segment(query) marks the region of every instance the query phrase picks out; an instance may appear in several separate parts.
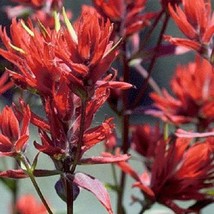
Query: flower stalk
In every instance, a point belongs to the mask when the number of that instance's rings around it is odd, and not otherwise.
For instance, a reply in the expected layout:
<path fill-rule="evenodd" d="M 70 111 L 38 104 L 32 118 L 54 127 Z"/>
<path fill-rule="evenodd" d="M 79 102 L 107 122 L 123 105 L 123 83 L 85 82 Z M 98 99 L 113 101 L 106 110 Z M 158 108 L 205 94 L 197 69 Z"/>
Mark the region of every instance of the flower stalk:
<path fill-rule="evenodd" d="M 53 213 L 50 208 L 45 198 L 42 193 L 42 191 L 41 191 L 39 186 L 36 181 L 35 177 L 33 173 L 33 171 L 28 161 L 24 155 L 20 154 L 19 158 L 18 159 L 20 160 L 21 164 L 23 164 L 24 165 L 26 174 L 28 175 L 36 191 L 42 202 L 46 208 L 48 213 L 50 214 L 54 214 Z"/>

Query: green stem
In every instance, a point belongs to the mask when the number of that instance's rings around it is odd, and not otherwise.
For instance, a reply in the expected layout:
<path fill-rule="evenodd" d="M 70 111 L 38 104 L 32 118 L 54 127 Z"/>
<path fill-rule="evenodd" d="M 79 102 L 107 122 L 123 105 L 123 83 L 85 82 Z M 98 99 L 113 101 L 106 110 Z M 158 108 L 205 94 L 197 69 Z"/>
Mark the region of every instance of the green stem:
<path fill-rule="evenodd" d="M 24 165 L 26 169 L 26 173 L 27 173 L 34 187 L 42 202 L 46 208 L 49 214 L 53 214 L 53 213 L 50 208 L 45 199 L 36 181 L 32 170 L 25 156 L 21 155 L 20 160 Z"/>
<path fill-rule="evenodd" d="M 118 183 L 116 173 L 115 165 L 113 164 L 111 164 L 112 172 L 113 179 L 114 181 L 114 185 L 118 187 Z"/>

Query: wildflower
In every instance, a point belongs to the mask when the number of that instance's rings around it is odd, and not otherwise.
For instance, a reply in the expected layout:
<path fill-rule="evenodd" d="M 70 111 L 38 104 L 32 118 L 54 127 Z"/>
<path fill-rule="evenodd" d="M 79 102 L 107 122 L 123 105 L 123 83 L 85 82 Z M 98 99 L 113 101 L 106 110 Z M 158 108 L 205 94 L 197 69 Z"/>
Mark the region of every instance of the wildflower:
<path fill-rule="evenodd" d="M 37 91 L 43 96 L 49 96 L 53 87 L 59 80 L 61 76 L 64 76 L 68 85 L 72 88 L 73 92 L 79 94 L 84 93 L 91 87 L 92 89 L 97 80 L 101 79 L 109 68 L 116 55 L 116 50 L 111 41 L 110 38 L 112 28 L 109 21 L 106 22 L 93 10 L 86 11 L 85 9 L 73 28 L 65 17 L 67 27 L 62 27 L 58 30 L 54 30 L 46 29 L 42 26 L 40 26 L 41 31 L 33 27 L 31 22 L 28 23 L 29 27 L 21 21 L 17 21 L 14 19 L 10 28 L 11 40 L 7 35 L 5 29 L 0 31 L 0 36 L 7 50 L 0 49 L 0 54 L 5 58 L 17 66 L 20 73 L 10 71 L 11 75 L 15 82 L 23 88 L 27 88 L 29 87 Z M 21 36 L 17 37 L 17 32 Z M 87 25 L 89 21 L 91 24 Z"/>
<path fill-rule="evenodd" d="M 28 130 L 29 123 L 30 119 L 30 111 L 28 106 L 24 110 L 23 108 L 24 114 L 24 115 L 21 119 L 17 114 L 17 117 L 11 107 L 6 106 L 2 111 L 0 115 L 0 132 L 1 130 L 0 139 L 0 155 L 3 156 L 15 156 L 19 153 L 25 151 L 27 141 L 29 137 Z"/>
<path fill-rule="evenodd" d="M 200 58 L 196 58 L 195 62 L 190 63 L 186 66 L 177 66 L 176 73 L 171 81 L 172 92 L 175 94 L 175 97 L 171 96 L 166 90 L 163 90 L 163 95 L 157 95 L 156 93 L 152 93 L 151 96 L 155 103 L 153 104 L 161 111 L 152 110 L 147 112 L 153 115 L 159 117 L 163 120 L 177 125 L 185 123 L 193 122 L 199 125 L 204 128 L 205 128 L 213 121 L 214 117 L 214 113 L 213 109 L 214 105 L 213 100 L 214 96 L 213 91 L 213 86 L 214 76 L 213 69 L 210 63 L 204 59 Z"/>
<path fill-rule="evenodd" d="M 93 2 L 95 6 L 101 14 L 106 16 L 107 17 L 115 24 L 115 31 L 121 36 L 128 36 L 138 31 L 143 28 L 143 27 L 149 23 L 149 18 L 153 17 L 155 15 L 153 14 L 143 14 L 142 11 L 144 10 L 146 2 L 145 0 L 130 1 L 124 0 L 111 0 L 107 1 L 101 0 L 93 0 Z"/>
<path fill-rule="evenodd" d="M 197 142 L 191 145 L 191 139 L 180 138 L 174 139 L 173 138 L 168 141 L 159 141 L 155 158 L 152 168 L 151 173 L 144 172 L 141 176 L 138 176 L 134 169 L 126 163 L 117 163 L 124 171 L 132 176 L 137 182 L 133 184 L 133 187 L 137 187 L 143 191 L 151 204 L 158 202 L 167 206 L 177 213 L 185 213 L 193 211 L 191 208 L 180 208 L 173 200 L 195 200 L 200 202 L 209 200 L 209 195 L 206 190 L 213 187 L 212 176 L 213 170 L 213 140 L 208 139 L 202 142 Z"/>
<path fill-rule="evenodd" d="M 89 88 L 95 84 L 97 80 L 102 79 L 108 69 L 115 58 L 117 53 L 115 47 L 111 41 L 110 42 L 110 38 L 112 31 L 112 26 L 109 20 L 105 21 L 102 17 L 101 18 L 95 10 L 91 8 L 85 7 L 82 12 L 81 16 L 74 25 L 74 32 L 71 28 L 70 30 L 66 29 L 60 36 L 59 40 L 59 44 L 56 48 L 56 53 L 58 57 L 64 61 L 66 65 L 72 69 L 73 72 L 67 73 L 70 80 L 71 85 L 75 84 L 76 78 L 79 79 L 80 83 L 84 88 L 88 87 Z M 90 21 L 90 25 L 88 24 Z"/>
<path fill-rule="evenodd" d="M 7 50 L 0 49 L 0 54 L 9 61 L 13 63 L 17 68 L 19 72 L 9 71 L 15 83 L 25 89 L 30 88 L 37 91 L 44 96 L 51 93 L 53 86 L 54 81 L 57 81 L 62 72 L 62 69 L 54 54 L 54 44 L 55 46 L 54 33 L 52 34 L 53 40 L 51 41 L 47 34 L 45 37 L 41 32 L 33 28 L 32 23 L 29 23 L 30 27 L 29 28 L 22 24 L 22 21 L 17 21 L 13 19 L 10 30 L 11 40 L 7 35 L 5 29 L 0 31 L 0 36 Z M 19 33 L 19 37 L 15 36 Z"/>
<path fill-rule="evenodd" d="M 182 10 L 178 5 L 173 8 L 171 4 L 169 4 L 169 12 L 181 31 L 183 32 L 188 39 L 178 38 L 174 38 L 170 36 L 164 37 L 173 44 L 178 45 L 184 46 L 197 51 L 200 54 L 211 61 L 211 56 L 213 47 L 212 46 L 212 39 L 214 30 L 213 25 L 213 20 L 211 10 L 211 4 L 210 0 L 200 0 L 193 4 L 191 0 L 184 0 L 182 1 L 184 9 Z"/>

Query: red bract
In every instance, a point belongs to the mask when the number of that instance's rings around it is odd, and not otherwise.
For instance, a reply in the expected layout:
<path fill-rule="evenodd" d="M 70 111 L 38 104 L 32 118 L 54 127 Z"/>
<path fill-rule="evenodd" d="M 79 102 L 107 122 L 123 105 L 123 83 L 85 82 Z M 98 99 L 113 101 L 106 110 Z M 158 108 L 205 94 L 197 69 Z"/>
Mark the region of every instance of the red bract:
<path fill-rule="evenodd" d="M 24 195 L 19 198 L 16 204 L 16 209 L 19 214 L 36 214 L 34 213 L 42 214 L 46 214 L 47 212 L 46 208 L 45 207 L 42 203 L 37 202 L 37 201 L 34 196 L 30 195 Z"/>
<path fill-rule="evenodd" d="M 105 22 L 94 10 L 88 9 L 89 10 L 84 10 L 80 18 L 76 23 L 74 30 L 65 16 L 65 20 L 67 27 L 59 30 L 49 30 L 40 25 L 41 32 L 34 28 L 30 22 L 28 27 L 21 21 L 13 20 L 11 27 L 10 26 L 11 40 L 7 35 L 5 30 L 0 30 L 0 35 L 7 50 L 0 49 L 0 54 L 18 67 L 18 70 L 22 73 L 16 73 L 11 71 L 11 75 L 15 82 L 23 88 L 29 87 L 35 89 L 43 96 L 50 95 L 52 89 L 59 80 L 62 75 L 66 78 L 66 82 L 70 87 L 72 91 L 80 96 L 87 94 L 90 89 L 93 89 L 97 80 L 101 79 L 109 68 L 116 55 L 116 51 L 109 39 L 111 33 L 112 27 L 109 21 Z M 19 33 L 19 37 L 15 36 Z"/>
<path fill-rule="evenodd" d="M 10 71 L 12 77 L 16 84 L 17 84 L 23 88 L 31 88 L 39 92 L 43 96 L 49 95 L 53 87 L 54 82 L 58 80 L 62 73 L 66 69 L 60 64 L 60 60 L 55 56 L 54 51 L 54 47 L 56 44 L 56 32 L 52 31 L 47 31 L 45 35 L 33 28 L 32 23 L 29 22 L 30 28 L 25 26 L 22 21 L 18 21 L 18 22 L 14 19 L 10 28 L 10 32 L 11 40 L 7 35 L 5 29 L 0 31 L 0 36 L 7 50 L 0 49 L 0 54 L 15 65 L 20 73 Z M 19 37 L 16 37 L 18 33 Z"/>
<path fill-rule="evenodd" d="M 28 138 L 29 138 L 28 128 L 30 119 L 30 111 L 28 106 L 24 110 L 23 108 L 24 113 L 24 117 L 20 118 L 14 114 L 14 112 L 10 107 L 6 106 L 3 110 L 0 115 L 0 128 L 1 132 L 0 137 L 0 155 L 3 156 L 14 156 L 21 152 L 24 152 Z"/>
<path fill-rule="evenodd" d="M 212 61 L 211 56 L 213 47 L 212 46 L 212 39 L 214 31 L 213 15 L 211 12 L 211 4 L 210 0 L 199 0 L 193 4 L 191 0 L 183 0 L 184 11 L 176 5 L 174 9 L 169 3 L 169 12 L 181 31 L 188 37 L 188 39 L 176 38 L 170 37 L 172 36 L 167 36 L 166 39 L 174 44 L 184 46 L 197 51 L 204 57 Z"/>
<path fill-rule="evenodd" d="M 107 1 L 103 0 L 93 0 L 95 6 L 101 14 L 109 18 L 115 25 L 115 31 L 121 36 L 127 36 L 132 34 L 138 31 L 144 27 L 145 26 L 149 24 L 149 18 L 153 17 L 155 15 L 153 14 L 144 14 L 141 12 L 145 9 L 146 0 L 135 0 L 137 1 L 131 0 L 132 1 L 124 0 L 111 0 Z"/>
<path fill-rule="evenodd" d="M 173 202 L 175 200 L 190 200 L 203 201 L 209 199 L 209 194 L 204 190 L 207 188 L 213 187 L 213 176 L 212 174 L 214 170 L 212 165 L 213 159 L 213 140 L 207 140 L 203 142 L 197 142 L 191 146 L 191 139 L 177 138 L 179 139 L 171 139 L 169 142 L 159 141 L 157 148 L 157 152 L 155 156 L 155 160 L 152 167 L 150 178 L 148 181 L 148 175 L 142 174 L 141 179 L 137 176 L 135 171 L 128 165 L 123 163 L 117 163 L 124 171 L 132 176 L 137 182 L 133 186 L 141 189 L 152 203 L 156 201 L 166 205 L 177 213 L 190 212 L 192 209 L 182 209 Z"/>
<path fill-rule="evenodd" d="M 214 119 L 214 104 L 213 100 L 214 96 L 213 90 L 214 78 L 213 68 L 209 62 L 201 58 L 197 58 L 195 62 L 191 63 L 186 66 L 178 66 L 175 75 L 171 81 L 171 85 L 173 93 L 175 94 L 175 98 L 169 94 L 166 90 L 163 90 L 163 95 L 161 96 L 155 93 L 152 93 L 151 96 L 155 103 L 155 106 L 161 110 L 159 111 L 153 110 L 149 111 L 152 115 L 160 117 L 162 120 L 170 122 L 175 124 L 179 124 L 191 122 L 198 124 L 202 127 L 206 128 Z"/>
<path fill-rule="evenodd" d="M 59 37 L 58 44 L 56 47 L 56 51 L 57 57 L 61 59 L 72 71 L 66 74 L 70 82 L 70 86 L 75 93 L 81 93 L 81 91 L 85 91 L 92 87 L 92 89 L 97 80 L 102 78 L 111 65 L 117 53 L 115 48 L 110 40 L 110 36 L 112 31 L 112 26 L 108 19 L 106 22 L 102 17 L 100 17 L 94 9 L 85 6 L 80 17 L 74 26 L 74 30 L 71 26 L 63 30 Z"/>
<path fill-rule="evenodd" d="M 11 88 L 14 84 L 10 81 L 8 81 L 9 77 L 9 75 L 7 71 L 3 72 L 5 73 L 0 77 L 0 94 L 2 94 Z"/>
<path fill-rule="evenodd" d="M 68 153 L 73 156 L 75 154 L 78 142 L 79 133 L 80 129 L 81 111 L 81 102 L 80 98 L 70 92 L 68 87 L 62 79 L 62 81 L 56 91 L 54 88 L 54 100 L 49 98 L 45 99 L 45 109 L 47 116 L 48 120 L 47 122 L 43 121 L 38 118 L 33 117 L 32 122 L 33 123 L 40 128 L 40 134 L 42 141 L 42 145 L 35 143 L 36 148 L 45 153 L 56 159 L 63 159 Z M 93 118 L 95 114 L 104 103 L 108 97 L 111 84 L 106 82 L 95 89 L 95 93 L 87 103 L 86 110 L 84 127 L 83 144 L 81 150 L 81 156 L 88 150 L 94 146 L 98 143 L 108 140 L 108 138 L 111 134 L 114 127 L 112 122 L 112 118 L 105 120 L 101 125 L 91 128 L 90 128 Z M 123 85 L 123 83 L 118 83 L 118 85 Z"/>

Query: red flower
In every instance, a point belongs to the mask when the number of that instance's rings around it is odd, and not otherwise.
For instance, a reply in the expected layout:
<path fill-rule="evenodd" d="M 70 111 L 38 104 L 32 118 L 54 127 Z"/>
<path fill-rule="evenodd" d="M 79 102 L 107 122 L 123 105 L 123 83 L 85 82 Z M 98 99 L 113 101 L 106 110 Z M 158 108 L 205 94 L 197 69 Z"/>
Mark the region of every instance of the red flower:
<path fill-rule="evenodd" d="M 214 73 L 211 64 L 204 59 L 198 57 L 195 62 L 191 63 L 187 66 L 178 66 L 175 75 L 171 81 L 171 85 L 173 93 L 175 94 L 176 98 L 169 95 L 167 91 L 163 90 L 163 95 L 161 96 L 155 93 L 152 93 L 151 96 L 155 103 L 155 106 L 161 110 L 159 111 L 154 110 L 148 111 L 152 115 L 160 117 L 162 120 L 178 124 L 193 122 L 200 125 L 205 128 L 214 120 L 214 104 L 213 100 L 214 96 L 214 90 L 213 86 L 214 82 Z"/>
<path fill-rule="evenodd" d="M 176 5 L 174 9 L 169 3 L 169 12 L 181 31 L 188 37 L 188 39 L 174 38 L 170 36 L 165 37 L 167 40 L 174 44 L 184 46 L 197 51 L 204 57 L 211 60 L 212 44 L 212 39 L 214 31 L 214 25 L 211 10 L 211 4 L 210 0 L 199 0 L 193 5 L 191 0 L 183 0 L 184 11 Z"/>
<path fill-rule="evenodd" d="M 130 0 L 111 0 L 107 1 L 103 0 L 93 0 L 95 6 L 101 14 L 106 16 L 107 17 L 115 24 L 115 30 L 121 37 L 121 35 L 126 36 L 130 35 L 138 31 L 143 27 L 149 23 L 149 18 L 150 18 L 155 15 L 153 14 L 141 14 L 145 7 L 146 1 L 147 0 L 134 0 L 136 1 Z"/>
<path fill-rule="evenodd" d="M 25 195 L 21 197 L 20 197 L 17 202 L 16 205 L 16 209 L 19 214 L 36 214 L 34 213 L 41 214 L 46 214 L 47 212 L 46 208 L 45 207 L 42 203 L 37 202 L 37 201 L 34 196 L 30 195 Z"/>
<path fill-rule="evenodd" d="M 18 114 L 16 116 L 14 112 L 10 107 L 6 106 L 3 110 L 0 115 L 0 132 L 1 130 L 0 139 L 0 155 L 3 156 L 14 156 L 20 152 L 24 152 L 28 138 L 29 138 L 28 129 L 30 118 L 30 111 L 28 105 L 24 110 L 23 108 L 24 115 L 21 119 Z"/>
<path fill-rule="evenodd" d="M 64 29 L 62 33 L 59 36 L 58 44 L 56 47 L 56 51 L 57 57 L 61 59 L 72 71 L 66 74 L 70 82 L 71 87 L 77 90 L 83 91 L 87 88 L 93 87 L 97 80 L 102 79 L 111 65 L 117 53 L 115 48 L 110 40 L 110 36 L 112 32 L 112 26 L 108 19 L 106 22 L 95 10 L 89 7 L 84 7 L 82 13 L 80 17 L 74 25 L 74 29 Z M 78 79 L 79 83 L 75 80 Z M 82 85 L 82 88 L 79 86 Z"/>
<path fill-rule="evenodd" d="M 59 80 L 62 75 L 65 76 L 67 84 L 69 84 L 72 91 L 81 96 L 87 92 L 91 88 L 93 89 L 97 80 L 102 79 L 106 72 L 108 70 L 116 55 L 116 50 L 109 38 L 111 34 L 112 27 L 109 21 L 106 22 L 93 10 L 88 9 L 83 11 L 82 15 L 76 23 L 74 30 L 65 16 L 65 20 L 67 27 L 61 27 L 60 30 L 50 30 L 40 26 L 41 32 L 37 28 L 33 28 L 32 23 L 29 23 L 29 28 L 21 21 L 13 20 L 12 24 L 10 28 L 11 40 L 7 35 L 5 30 L 0 30 L 0 36 L 7 50 L 0 49 L 0 54 L 15 65 L 16 65 L 21 73 L 17 73 L 10 71 L 11 75 L 15 82 L 23 88 L 29 87 L 35 89 L 43 96 L 50 95 L 53 87 Z M 18 33 L 20 37 L 16 37 Z"/>
<path fill-rule="evenodd" d="M 17 22 L 14 18 L 12 24 L 10 28 L 10 32 L 11 40 L 7 35 L 5 30 L 0 30 L 0 36 L 7 50 L 0 49 L 0 54 L 15 65 L 18 69 L 20 73 L 16 73 L 12 71 L 10 71 L 12 77 L 16 84 L 20 85 L 23 88 L 31 88 L 38 91 L 43 96 L 50 94 L 53 87 L 54 82 L 58 80 L 62 73 L 63 67 L 57 58 L 54 53 L 54 47 L 56 44 L 56 32 L 52 31 L 47 31 L 45 35 L 35 30 L 30 22 L 30 28 L 29 28 L 22 24 L 22 20 Z"/>
<path fill-rule="evenodd" d="M 213 189 L 213 173 L 214 169 L 212 164 L 213 160 L 213 139 L 208 139 L 203 142 L 197 142 L 191 146 L 191 139 L 178 138 L 177 140 L 171 139 L 169 142 L 159 141 L 154 163 L 151 171 L 151 175 L 143 173 L 141 177 L 138 177 L 136 173 L 129 165 L 122 163 L 117 163 L 124 171 L 132 176 L 137 182 L 133 186 L 141 189 L 151 203 L 158 202 L 164 204 L 169 207 L 177 213 L 186 213 L 192 211 L 191 209 L 182 209 L 173 202 L 175 200 L 188 200 L 205 201 L 209 200 L 209 194 L 204 190 L 211 187 Z"/>

